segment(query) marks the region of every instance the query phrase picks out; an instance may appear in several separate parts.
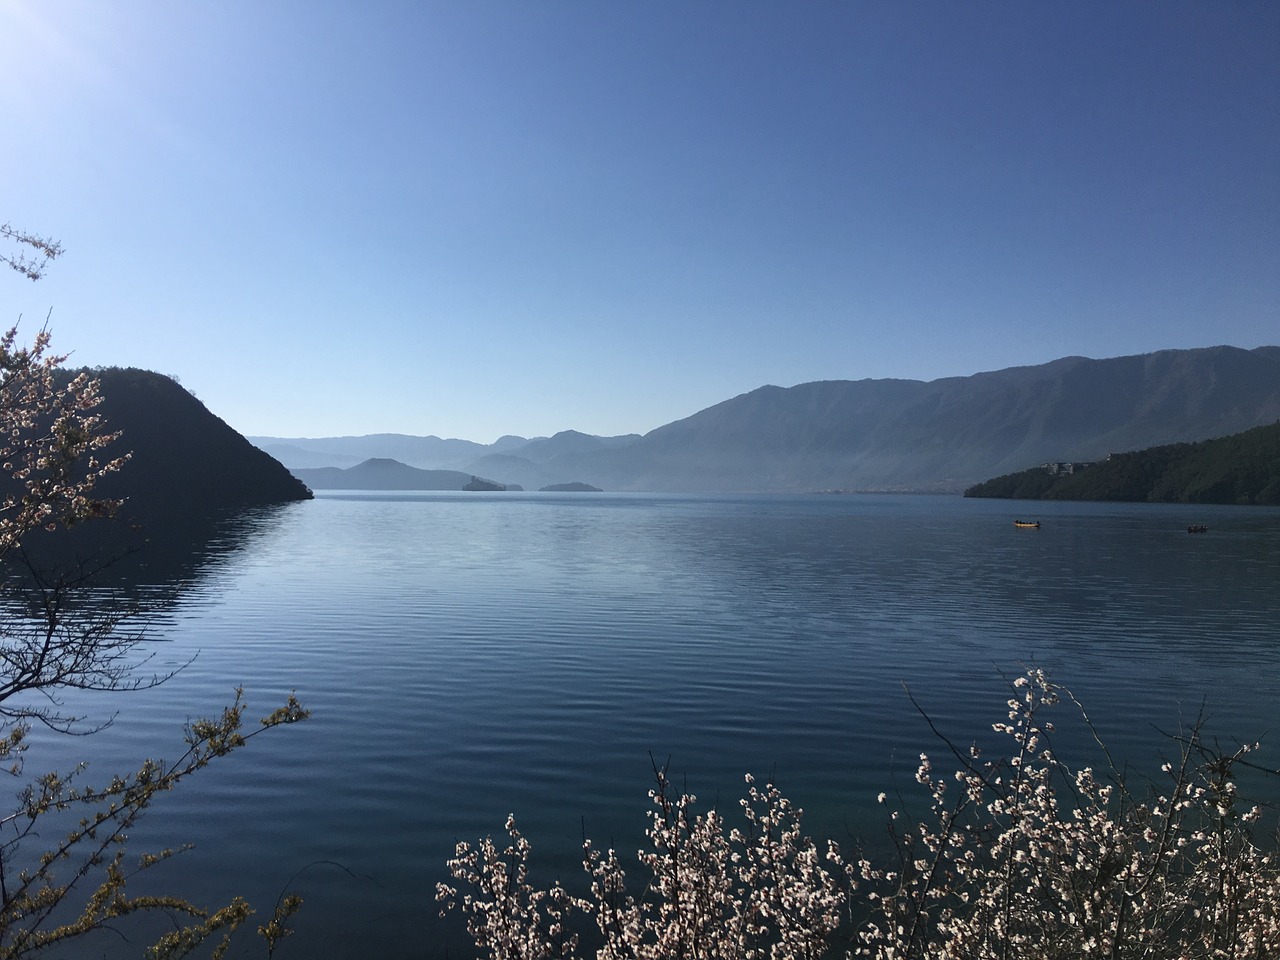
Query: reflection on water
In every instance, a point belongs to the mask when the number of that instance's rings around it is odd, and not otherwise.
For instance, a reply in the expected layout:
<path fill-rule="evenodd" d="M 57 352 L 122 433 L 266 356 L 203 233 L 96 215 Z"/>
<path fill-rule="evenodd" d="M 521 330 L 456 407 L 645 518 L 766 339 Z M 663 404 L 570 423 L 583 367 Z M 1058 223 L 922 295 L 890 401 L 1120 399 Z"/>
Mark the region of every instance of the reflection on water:
<path fill-rule="evenodd" d="M 213 512 L 154 515 L 146 522 L 129 524 L 106 520 L 93 521 L 49 534 L 40 531 L 28 536 L 21 547 L 0 560 L 0 609 L 5 617 L 4 632 L 6 648 L 49 629 L 51 616 L 61 631 L 91 633 L 109 623 L 118 623 L 117 637 L 141 637 L 134 663 L 157 661 L 155 644 L 164 641 L 179 616 L 191 616 L 193 595 L 243 551 L 284 522 L 292 503 Z M 165 675 L 191 658 L 163 658 Z M 135 679 L 145 683 L 152 672 L 141 668 Z M 73 695 L 85 708 L 92 709 L 94 701 Z"/>
<path fill-rule="evenodd" d="M 105 787 L 112 777 L 136 771 L 146 756 L 155 756 L 156 743 L 132 742 L 113 752 L 112 727 L 118 709 L 128 709 L 141 690 L 174 677 L 192 662 L 193 652 L 171 642 L 181 619 L 193 616 L 192 595 L 281 520 L 289 506 L 259 506 L 243 510 L 153 518 L 145 527 L 99 520 L 67 530 L 31 535 L 0 562 L 0 649 L 6 682 L 69 671 L 60 685 L 28 690 L 4 700 L 5 732 L 22 719 L 30 726 L 23 769 L 11 770 L 16 809 L 21 786 L 52 770 L 72 776 L 75 788 Z M 34 859 L 71 828 L 81 812 L 60 814 L 55 811 L 40 818 L 39 830 L 24 840 L 15 855 Z M 140 943 L 130 943 L 130 920 L 121 920 L 122 927 L 108 935 L 115 947 L 82 943 L 52 956 L 139 955 Z M 167 746 L 175 755 L 181 752 L 182 722 L 171 728 Z M 75 858 L 54 868 L 57 880 L 68 882 Z M 165 931 L 150 923 L 136 929 L 150 941 Z M 18 859 L 6 863 L 6 876 L 13 879 L 25 863 Z M 52 922 L 73 922 L 77 914 L 58 911 Z M 87 772 L 76 773 L 76 766 L 87 759 Z"/>
<path fill-rule="evenodd" d="M 39 530 L 0 562 L 0 603 L 11 630 L 25 622 L 43 623 L 49 596 L 59 595 L 59 616 L 91 622 L 106 618 L 121 618 L 153 641 L 175 622 L 180 604 L 188 603 L 205 582 L 219 578 L 225 565 L 234 563 L 237 555 L 284 523 L 293 503 L 203 513 L 186 512 L 169 516 L 155 516 L 142 525 L 99 520 L 47 534 Z"/>
<path fill-rule="evenodd" d="M 297 883 L 307 900 L 291 949 L 299 955 L 417 957 L 466 954 L 455 927 L 437 921 L 431 893 L 455 841 L 496 831 L 515 810 L 544 874 L 574 878 L 582 832 L 628 851 L 640 842 L 651 753 L 707 801 L 737 799 L 744 771 L 776 776 L 818 835 L 879 837 L 876 793 L 895 779 L 908 792 L 917 752 L 938 746 L 902 690 L 905 681 L 938 724 L 962 740 L 979 735 L 1002 713 L 1001 673 L 1035 660 L 1078 692 L 1118 754 L 1145 759 L 1161 739 L 1152 724 L 1170 726 L 1205 703 L 1223 737 L 1257 735 L 1275 723 L 1272 690 L 1280 660 L 1280 510 L 1043 503 L 1041 530 L 1015 530 L 1010 503 L 926 497 L 697 498 L 594 495 L 346 495 L 249 514 L 224 523 L 166 577 L 155 559 L 141 588 L 168 592 L 159 633 L 168 662 L 196 661 L 163 687 L 113 702 L 120 719 L 92 742 L 95 767 L 175 749 L 184 719 L 218 710 L 238 683 L 263 713 L 294 688 L 316 716 L 299 727 L 274 732 L 155 812 L 139 839 L 160 843 L 194 839 L 198 847 L 169 868 L 185 889 L 212 899 L 242 892 L 268 907 L 294 872 L 316 862 Z M 1211 533 L 1189 538 L 1189 522 L 1207 522 Z M 1064 750 L 1084 751 L 1085 740 L 1064 735 Z M 41 744 L 70 757 L 84 745 Z"/>

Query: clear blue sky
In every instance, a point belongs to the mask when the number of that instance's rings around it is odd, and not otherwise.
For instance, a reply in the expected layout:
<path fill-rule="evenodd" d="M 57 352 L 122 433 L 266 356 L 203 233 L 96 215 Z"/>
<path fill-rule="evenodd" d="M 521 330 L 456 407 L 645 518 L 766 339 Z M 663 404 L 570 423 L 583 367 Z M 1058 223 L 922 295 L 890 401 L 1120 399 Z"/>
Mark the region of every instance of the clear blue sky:
<path fill-rule="evenodd" d="M 0 221 L 58 238 L 67 251 L 40 283 L 0 275 L 0 306 L 33 333 L 51 308 L 55 343 L 84 365 L 138 365 L 174 375 L 242 433 L 296 436 L 397 432 L 492 440 L 502 434 L 643 432 L 765 383 L 891 377 L 931 380 L 1076 354 L 1099 357 L 1226 343 L 1247 347 L 1280 342 L 1280 3 L 1011 3 L 503 0 L 120 0 L 0 0 Z"/>

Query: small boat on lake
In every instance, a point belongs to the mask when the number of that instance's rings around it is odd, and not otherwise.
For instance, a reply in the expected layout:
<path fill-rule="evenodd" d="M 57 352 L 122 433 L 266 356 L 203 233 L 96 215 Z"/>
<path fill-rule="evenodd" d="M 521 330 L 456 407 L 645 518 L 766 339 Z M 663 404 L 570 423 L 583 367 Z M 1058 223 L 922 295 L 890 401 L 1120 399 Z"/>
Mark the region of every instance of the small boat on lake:
<path fill-rule="evenodd" d="M 1040 521 L 1033 521 L 1015 520 L 1013 522 L 1015 527 L 1024 528 L 1033 528 L 1037 529 L 1041 526 Z"/>
<path fill-rule="evenodd" d="M 1195 524 L 1187 526 L 1187 533 L 1205 533 L 1209 529 L 1207 524 Z"/>

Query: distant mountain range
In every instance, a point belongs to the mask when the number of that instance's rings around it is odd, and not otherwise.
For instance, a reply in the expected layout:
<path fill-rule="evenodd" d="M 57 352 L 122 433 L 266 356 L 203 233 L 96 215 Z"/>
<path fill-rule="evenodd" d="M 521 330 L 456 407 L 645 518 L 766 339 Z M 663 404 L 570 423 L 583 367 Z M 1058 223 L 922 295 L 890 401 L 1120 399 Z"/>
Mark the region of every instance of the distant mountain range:
<path fill-rule="evenodd" d="M 247 438 L 283 464 L 314 489 L 356 489 L 359 481 L 377 482 L 370 489 L 412 489 L 435 490 L 459 489 L 473 476 L 498 479 L 503 484 L 534 490 L 557 484 L 580 482 L 577 477 L 562 474 L 552 461 L 626 447 L 641 439 L 639 434 L 603 438 L 568 429 L 551 437 L 529 439 L 508 435 L 489 445 L 464 440 L 389 434 L 320 438 L 293 438 L 255 437 Z M 394 469 L 388 462 L 438 476 L 427 476 Z"/>
<path fill-rule="evenodd" d="M 323 466 L 348 467 L 370 458 L 389 458 L 420 469 L 461 471 L 532 489 L 578 481 L 609 490 L 693 492 L 799 492 L 819 490 L 959 492 L 984 479 L 1051 461 L 1098 461 L 1110 453 L 1222 436 L 1280 420 L 1280 346 L 1243 349 L 1221 346 L 1097 360 L 1074 356 L 1043 364 L 931 381 L 891 380 L 822 381 L 785 388 L 767 385 L 641 435 L 598 437 L 567 430 L 548 438 L 505 437 L 493 444 L 398 435 L 318 438 L 249 438 L 294 471 Z"/>

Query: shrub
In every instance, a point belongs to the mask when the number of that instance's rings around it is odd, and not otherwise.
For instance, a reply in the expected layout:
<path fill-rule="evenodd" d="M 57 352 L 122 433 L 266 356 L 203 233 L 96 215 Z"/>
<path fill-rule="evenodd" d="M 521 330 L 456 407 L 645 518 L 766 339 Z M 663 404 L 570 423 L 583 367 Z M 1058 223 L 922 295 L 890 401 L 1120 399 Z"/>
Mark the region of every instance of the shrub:
<path fill-rule="evenodd" d="M 1088 767 L 1070 769 L 1051 748 L 1052 724 L 1041 715 L 1069 694 L 1035 668 L 1015 680 L 1006 718 L 992 727 L 1009 741 L 1007 755 L 991 760 L 947 742 L 960 764 L 951 778 L 938 775 L 924 753 L 915 776 L 929 797 L 930 816 L 908 828 L 900 810 L 889 815 L 894 858 L 880 865 L 865 854 L 846 857 L 832 842 L 821 848 L 800 833 L 801 813 L 771 784 L 760 789 L 748 776 L 743 829 L 728 829 L 717 810 L 693 814 L 693 795 L 673 796 L 665 770 L 657 770 L 646 846 L 636 856 L 646 878 L 639 894 L 629 892 L 618 854 L 583 844 L 590 896 L 575 896 L 559 884 L 535 890 L 528 881 L 529 843 L 507 819 L 508 844 L 460 844 L 448 867 L 460 887 L 439 883 L 436 899 L 463 914 L 476 947 L 494 958 L 580 957 L 586 932 L 595 927 L 599 960 L 688 957 L 745 960 L 844 956 L 880 958 L 1239 958 L 1280 956 L 1280 859 L 1255 839 L 1263 810 L 1240 800 L 1237 775 L 1241 768 L 1261 770 L 1248 759 L 1257 744 L 1226 753 L 1204 741 L 1200 724 L 1173 738 L 1178 758 L 1161 766 L 1161 780 L 1139 793 L 1108 760 L 1105 776 Z"/>

